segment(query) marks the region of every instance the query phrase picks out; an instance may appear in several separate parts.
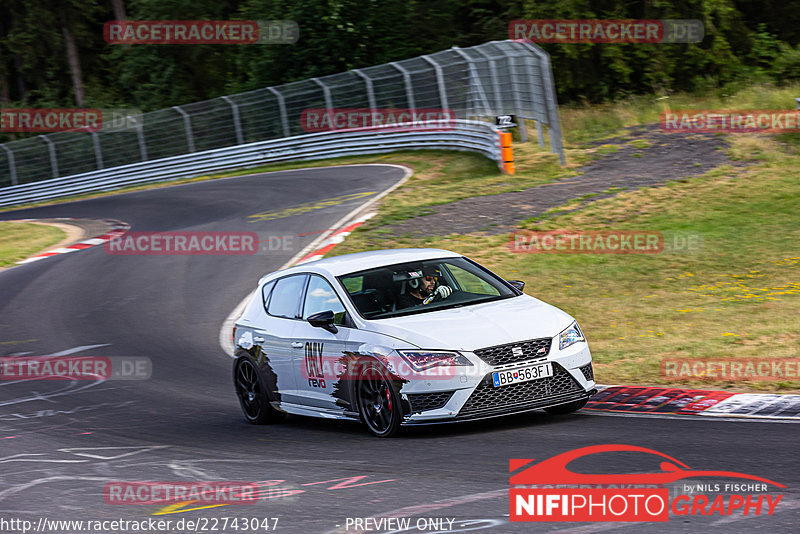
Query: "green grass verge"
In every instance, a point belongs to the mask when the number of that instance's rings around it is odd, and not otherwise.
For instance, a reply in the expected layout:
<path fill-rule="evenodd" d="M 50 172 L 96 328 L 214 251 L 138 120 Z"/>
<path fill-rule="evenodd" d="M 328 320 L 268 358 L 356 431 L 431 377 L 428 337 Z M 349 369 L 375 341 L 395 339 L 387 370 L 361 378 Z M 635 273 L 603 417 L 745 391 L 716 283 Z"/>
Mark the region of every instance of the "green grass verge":
<path fill-rule="evenodd" d="M 778 87 L 768 84 L 763 84 L 746 87 L 736 92 L 717 90 L 702 95 L 681 93 L 668 95 L 654 95 L 634 96 L 614 102 L 596 105 L 578 105 L 562 106 L 559 111 L 564 137 L 567 144 L 580 144 L 601 139 L 622 133 L 624 127 L 658 122 L 662 112 L 680 110 L 716 110 L 725 109 L 732 110 L 755 109 L 790 110 L 795 108 L 795 98 L 800 92 L 800 85 L 795 84 Z"/>
<path fill-rule="evenodd" d="M 57 227 L 33 223 L 9 222 L 0 222 L 0 267 L 9 267 L 18 261 L 26 258 L 37 252 L 57 243 L 66 237 L 66 233 Z"/>

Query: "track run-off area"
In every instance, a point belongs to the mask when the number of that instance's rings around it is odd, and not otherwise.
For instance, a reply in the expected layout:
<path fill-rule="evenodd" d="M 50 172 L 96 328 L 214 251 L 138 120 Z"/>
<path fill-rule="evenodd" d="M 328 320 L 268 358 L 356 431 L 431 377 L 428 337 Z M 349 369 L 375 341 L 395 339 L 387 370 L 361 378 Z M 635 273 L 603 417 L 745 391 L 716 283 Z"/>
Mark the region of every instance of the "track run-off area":
<path fill-rule="evenodd" d="M 73 218 L 122 221 L 134 232 L 250 232 L 261 244 L 257 254 L 148 255 L 112 253 L 102 244 L 0 271 L 0 357 L 75 355 L 149 359 L 148 379 L 79 381 L 0 380 L 0 517 L 26 519 L 39 526 L 61 520 L 171 520 L 170 532 L 195 531 L 178 520 L 206 521 L 207 532 L 221 532 L 224 519 L 256 518 L 282 533 L 355 532 L 354 519 L 362 519 L 361 532 L 583 532 L 620 531 L 716 532 L 794 532 L 800 515 L 800 469 L 794 459 L 799 427 L 790 419 L 747 419 L 729 411 L 710 417 L 689 414 L 586 410 L 566 416 L 547 416 L 543 412 L 486 421 L 410 429 L 397 439 L 377 440 L 357 424 L 296 417 L 276 426 L 251 426 L 243 419 L 232 383 L 232 359 L 226 354 L 223 325 L 263 275 L 307 256 L 337 240 L 330 235 L 365 213 L 369 204 L 408 177 L 408 169 L 390 165 L 359 165 L 273 172 L 185 184 L 2 213 L 0 220 Z M 663 523 L 518 523 L 509 521 L 509 459 L 546 459 L 576 448 L 604 444 L 626 444 L 657 450 L 696 469 L 733 471 L 775 480 L 786 486 L 774 514 L 685 515 Z M 167 505 L 110 505 L 103 497 L 108 481 L 152 481 L 258 481 L 262 498 L 249 505 L 183 502 Z M 592 473 L 641 473 L 659 469 L 654 459 L 623 455 L 601 455 L 574 466 Z M 45 532 L 78 532 L 76 528 L 41 530 Z M 380 517 L 398 521 L 378 523 Z"/>

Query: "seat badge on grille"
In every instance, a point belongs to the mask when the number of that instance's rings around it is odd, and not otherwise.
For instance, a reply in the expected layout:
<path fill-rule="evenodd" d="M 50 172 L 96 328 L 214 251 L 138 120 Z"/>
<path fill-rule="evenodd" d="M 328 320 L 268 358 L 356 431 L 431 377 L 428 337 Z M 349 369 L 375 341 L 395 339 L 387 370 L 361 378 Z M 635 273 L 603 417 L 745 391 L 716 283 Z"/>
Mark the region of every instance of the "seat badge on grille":
<path fill-rule="evenodd" d="M 537 352 L 537 354 L 544 354 L 546 351 L 546 347 L 541 347 Z"/>
<path fill-rule="evenodd" d="M 523 349 L 520 347 L 512 347 L 512 354 L 516 357 L 522 357 L 523 355 Z"/>

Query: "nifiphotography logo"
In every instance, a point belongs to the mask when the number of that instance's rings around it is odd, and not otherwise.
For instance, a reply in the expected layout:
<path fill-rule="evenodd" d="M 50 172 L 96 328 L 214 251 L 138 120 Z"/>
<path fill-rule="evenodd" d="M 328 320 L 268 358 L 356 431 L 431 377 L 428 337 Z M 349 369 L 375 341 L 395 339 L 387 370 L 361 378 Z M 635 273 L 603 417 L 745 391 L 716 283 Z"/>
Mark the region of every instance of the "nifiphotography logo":
<path fill-rule="evenodd" d="M 520 522 L 666 522 L 672 516 L 729 516 L 735 513 L 746 515 L 772 515 L 783 496 L 767 494 L 768 486 L 787 487 L 777 482 L 752 475 L 729 471 L 697 470 L 670 456 L 648 448 L 621 444 L 606 444 L 585 447 L 566 452 L 531 465 L 533 459 L 511 459 L 509 465 L 511 473 L 509 494 L 510 520 Z M 571 471 L 566 467 L 570 462 L 595 454 L 612 452 L 649 454 L 660 462 L 658 471 L 642 473 L 618 474 L 584 474 Z M 672 499 L 667 484 L 698 477 L 707 478 L 744 479 L 720 483 L 681 484 L 680 492 Z M 710 496 L 702 493 L 717 493 Z"/>

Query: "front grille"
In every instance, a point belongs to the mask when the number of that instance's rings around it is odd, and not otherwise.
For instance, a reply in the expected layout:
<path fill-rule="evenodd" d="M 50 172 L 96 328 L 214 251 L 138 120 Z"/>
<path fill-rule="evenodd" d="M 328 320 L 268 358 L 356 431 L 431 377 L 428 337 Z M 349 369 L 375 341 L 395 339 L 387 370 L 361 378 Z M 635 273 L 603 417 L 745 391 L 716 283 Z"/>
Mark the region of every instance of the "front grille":
<path fill-rule="evenodd" d="M 475 350 L 474 353 L 484 361 L 490 365 L 495 366 L 524 361 L 547 356 L 549 352 L 552 338 L 542 338 L 538 339 L 530 340 L 484 348 Z M 515 348 L 519 350 L 514 351 Z"/>
<path fill-rule="evenodd" d="M 570 374 L 559 364 L 553 363 L 553 376 L 532 381 L 498 387 L 494 388 L 491 373 L 487 374 L 469 398 L 458 414 L 458 417 L 466 417 L 516 411 L 554 405 L 565 399 L 581 398 L 585 396 L 584 390 Z"/>
<path fill-rule="evenodd" d="M 582 373 L 587 381 L 593 381 L 594 377 L 593 368 L 591 363 L 589 363 L 579 368 Z"/>
<path fill-rule="evenodd" d="M 454 392 L 452 391 L 445 391 L 447 392 L 426 393 L 408 394 L 407 397 L 411 405 L 412 413 L 441 408 L 447 404 Z"/>

